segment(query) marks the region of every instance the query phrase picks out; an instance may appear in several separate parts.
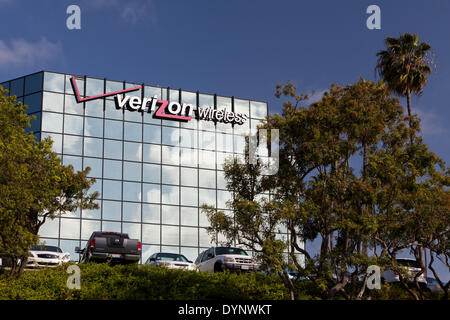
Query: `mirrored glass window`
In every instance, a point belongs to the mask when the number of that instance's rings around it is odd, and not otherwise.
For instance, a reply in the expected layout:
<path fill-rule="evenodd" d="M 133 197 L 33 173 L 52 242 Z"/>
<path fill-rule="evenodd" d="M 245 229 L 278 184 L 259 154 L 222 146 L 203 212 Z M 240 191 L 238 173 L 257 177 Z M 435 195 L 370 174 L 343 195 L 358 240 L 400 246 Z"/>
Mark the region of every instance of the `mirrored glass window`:
<path fill-rule="evenodd" d="M 80 237 L 80 227 L 81 227 L 80 223 L 80 219 L 61 218 L 61 222 L 60 229 L 61 227 L 60 234 L 61 232 L 60 237 L 68 239 L 76 239 Z"/>
<path fill-rule="evenodd" d="M 143 200 L 144 202 L 155 203 L 160 203 L 160 199 L 161 193 L 160 185 L 156 184 L 145 184 L 144 182 L 143 187 Z"/>
<path fill-rule="evenodd" d="M 246 143 L 246 139 L 244 135 L 235 135 L 233 136 L 234 142 L 234 152 L 237 153 L 244 154 L 245 152 Z"/>
<path fill-rule="evenodd" d="M 160 214 L 161 208 L 160 210 L 160 205 L 154 204 L 148 204 L 144 203 L 143 205 L 142 203 L 142 222 L 151 223 L 159 223 L 161 222 L 160 218 Z"/>
<path fill-rule="evenodd" d="M 63 140 L 63 153 L 68 154 L 77 155 L 81 155 L 82 153 L 82 145 L 83 147 L 82 137 L 74 136 L 64 135 Z"/>
<path fill-rule="evenodd" d="M 248 116 L 250 115 L 249 110 L 249 102 L 248 100 L 234 99 L 234 112 L 244 114 Z"/>
<path fill-rule="evenodd" d="M 202 108 L 214 108 L 214 97 L 213 95 L 199 94 L 199 107 Z M 198 125 L 199 129 L 204 130 L 210 130 L 214 131 L 215 130 L 215 126 L 214 121 L 199 120 Z"/>
<path fill-rule="evenodd" d="M 22 96 L 23 96 L 24 88 L 24 79 L 23 77 L 12 81 L 11 80 L 10 87 L 10 95 L 16 95 L 17 97 Z"/>
<path fill-rule="evenodd" d="M 162 183 L 165 184 L 173 184 L 178 185 L 179 183 L 179 167 L 167 166 L 162 166 Z"/>
<path fill-rule="evenodd" d="M 122 141 L 110 140 L 104 140 L 104 156 L 105 158 L 118 159 L 122 159 Z"/>
<path fill-rule="evenodd" d="M 199 149 L 211 150 L 215 150 L 215 138 L 216 134 L 214 132 L 202 131 L 201 131 L 197 134 L 199 134 Z"/>
<path fill-rule="evenodd" d="M 91 186 L 89 190 L 90 194 L 91 193 L 97 192 L 98 194 L 98 199 L 101 199 L 102 197 L 102 179 L 96 179 L 96 180 Z"/>
<path fill-rule="evenodd" d="M 207 230 L 203 228 L 199 228 L 199 242 L 200 246 L 205 247 L 210 247 L 214 245 L 215 244 L 211 241 L 211 237 L 208 233 Z"/>
<path fill-rule="evenodd" d="M 181 245 L 190 246 L 198 246 L 198 229 L 196 228 L 182 227 L 181 230 Z"/>
<path fill-rule="evenodd" d="M 198 208 L 185 207 L 181 207 L 181 225 L 193 226 L 197 226 L 198 224 Z"/>
<path fill-rule="evenodd" d="M 159 145 L 144 144 L 143 147 L 143 161 L 146 162 L 160 163 L 161 161 L 161 146 Z"/>
<path fill-rule="evenodd" d="M 165 245 L 179 245 L 179 227 L 171 226 L 162 226 L 161 231 L 161 236 L 162 244 Z"/>
<path fill-rule="evenodd" d="M 45 72 L 44 75 L 44 90 L 46 90 L 56 92 L 64 93 L 64 76 L 63 74 L 59 74 L 47 72 Z"/>
<path fill-rule="evenodd" d="M 229 152 L 233 152 L 233 135 L 218 133 L 216 134 L 217 146 L 216 150 L 219 151 Z"/>
<path fill-rule="evenodd" d="M 98 157 L 102 157 L 102 152 L 103 142 L 101 139 L 89 138 L 85 137 L 84 140 L 84 155 L 87 156 Z"/>
<path fill-rule="evenodd" d="M 98 137 L 100 138 L 103 137 L 103 119 L 85 117 L 85 121 L 84 134 L 85 136 Z"/>
<path fill-rule="evenodd" d="M 179 187 L 177 186 L 169 186 L 163 185 L 162 188 L 162 203 L 169 204 L 178 205 L 179 203 Z"/>
<path fill-rule="evenodd" d="M 199 167 L 203 168 L 214 169 L 215 169 L 215 153 L 216 152 L 212 151 L 199 150 Z"/>
<path fill-rule="evenodd" d="M 103 117 L 103 99 L 95 99 L 97 100 L 93 100 L 85 102 L 85 115 L 96 117 Z"/>
<path fill-rule="evenodd" d="M 55 238 L 59 237 L 59 228 L 60 218 L 56 217 L 58 218 L 48 220 L 43 224 L 39 230 L 39 233 L 40 237 L 48 237 Z"/>
<path fill-rule="evenodd" d="M 42 73 L 40 72 L 29 76 L 25 78 L 25 94 L 28 94 L 33 93 L 38 91 L 42 91 Z M 64 79 L 62 82 L 64 86 Z"/>
<path fill-rule="evenodd" d="M 224 209 L 228 208 L 226 204 L 227 201 L 231 201 L 232 199 L 232 195 L 230 192 L 226 191 L 218 190 L 217 193 L 217 207 L 220 208 Z"/>
<path fill-rule="evenodd" d="M 155 244 L 159 244 L 160 242 L 160 226 L 158 225 L 144 224 L 142 226 L 142 240 L 144 243 Z"/>
<path fill-rule="evenodd" d="M 30 127 L 25 129 L 25 132 L 37 132 L 42 130 L 40 130 L 41 122 L 41 113 L 35 113 L 31 115 L 36 119 L 33 120 L 32 118 L 30 121 Z"/>
<path fill-rule="evenodd" d="M 52 93 L 48 92 L 44 92 L 43 95 L 43 102 L 42 109 L 45 110 L 51 111 L 58 112 L 62 113 L 64 108 L 64 95 L 62 94 Z"/>
<path fill-rule="evenodd" d="M 24 111 L 29 114 L 34 112 L 41 111 L 41 107 L 42 95 L 41 93 L 37 93 L 27 96 L 25 96 L 24 101 L 23 103 L 29 107 Z"/>
<path fill-rule="evenodd" d="M 106 83 L 106 91 L 107 93 L 114 92 L 118 91 L 123 90 L 123 84 L 122 82 L 112 81 L 107 80 Z"/>
<path fill-rule="evenodd" d="M 81 97 L 85 97 L 84 92 L 84 78 L 82 77 L 75 77 L 75 81 L 80 95 Z M 66 75 L 66 79 L 65 90 L 66 94 L 75 94 L 75 92 L 71 82 L 72 75 Z"/>
<path fill-rule="evenodd" d="M 160 126 L 152 125 L 144 125 L 144 132 L 143 141 L 147 143 L 153 143 L 157 144 L 161 143 L 161 128 Z"/>
<path fill-rule="evenodd" d="M 88 177 L 102 177 L 102 161 L 101 159 L 89 158 L 85 157 L 83 160 L 83 165 L 84 169 L 88 167 L 91 169 L 88 175 Z"/>
<path fill-rule="evenodd" d="M 180 132 L 178 128 L 162 127 L 162 143 L 166 145 L 174 146 L 178 146 L 179 144 L 179 136 Z"/>
<path fill-rule="evenodd" d="M 186 186 L 191 186 L 195 187 L 198 186 L 198 170 L 193 168 L 186 168 L 182 167 L 181 170 L 181 185 Z"/>
<path fill-rule="evenodd" d="M 100 95 L 104 93 L 104 80 L 89 78 L 87 78 L 86 81 L 86 96 L 90 97 L 93 96 Z"/>
<path fill-rule="evenodd" d="M 181 147 L 190 148 L 196 148 L 198 147 L 197 138 L 197 131 L 194 130 L 182 129 L 180 131 L 180 145 Z"/>
<path fill-rule="evenodd" d="M 190 206 L 198 206 L 198 189 L 196 188 L 181 187 L 181 205 Z"/>
<path fill-rule="evenodd" d="M 141 203 L 123 202 L 123 221 L 127 221 L 140 222 L 141 220 Z"/>
<path fill-rule="evenodd" d="M 102 221 L 102 231 L 109 232 L 121 232 L 121 223 L 119 222 L 106 221 Z"/>
<path fill-rule="evenodd" d="M 122 182 L 120 181 L 116 181 L 103 179 L 103 197 L 104 199 L 113 200 L 121 200 L 122 198 Z"/>
<path fill-rule="evenodd" d="M 141 200 L 141 183 L 128 182 L 124 182 L 123 185 L 123 199 L 126 201 L 131 201 L 140 202 Z"/>
<path fill-rule="evenodd" d="M 207 189 L 199 189 L 199 197 L 200 201 L 199 206 L 201 206 L 204 204 L 216 207 L 216 192 L 215 190 Z"/>
<path fill-rule="evenodd" d="M 145 182 L 156 183 L 160 183 L 161 181 L 161 167 L 160 165 L 152 164 L 143 164 L 143 181 Z"/>
<path fill-rule="evenodd" d="M 194 149 L 190 149 L 182 148 L 181 150 L 181 154 L 180 159 L 182 167 L 183 166 L 193 167 L 197 167 L 198 165 L 198 150 Z"/>
<path fill-rule="evenodd" d="M 123 173 L 123 178 L 124 180 L 137 181 L 141 182 L 141 171 L 142 167 L 141 163 L 131 162 L 124 162 Z"/>
<path fill-rule="evenodd" d="M 132 239 L 141 239 L 141 225 L 137 223 L 123 223 L 122 226 L 122 231 L 123 233 L 127 233 L 131 240 Z"/>
<path fill-rule="evenodd" d="M 250 105 L 251 117 L 252 118 L 264 119 L 267 115 L 267 104 L 264 102 L 262 102 L 250 101 Z"/>
<path fill-rule="evenodd" d="M 114 101 L 110 100 L 106 99 L 108 100 L 105 100 L 105 118 L 111 119 L 122 120 L 123 120 L 124 114 L 124 110 L 122 109 L 117 109 Z"/>
<path fill-rule="evenodd" d="M 175 165 L 179 165 L 179 148 L 177 147 L 162 146 L 162 163 L 164 164 Z"/>
<path fill-rule="evenodd" d="M 78 103 L 73 95 L 65 95 L 65 107 L 64 109 L 66 114 L 72 114 L 83 115 L 84 111 L 84 108 L 83 103 Z"/>
<path fill-rule="evenodd" d="M 200 169 L 199 172 L 199 186 L 205 188 L 216 188 L 216 171 L 214 170 L 204 170 Z"/>
<path fill-rule="evenodd" d="M 140 142 L 142 141 L 142 124 L 127 122 L 125 122 L 124 127 L 124 139 L 126 140 Z"/>
<path fill-rule="evenodd" d="M 183 254 L 187 259 L 191 261 L 195 261 L 199 254 L 198 248 L 185 247 L 181 247 L 181 254 Z M 183 241 L 181 244 L 183 245 Z"/>
<path fill-rule="evenodd" d="M 97 220 L 85 220 L 83 219 L 81 223 L 81 239 L 84 240 L 88 240 L 93 232 L 101 230 L 101 221 Z"/>
<path fill-rule="evenodd" d="M 121 206 L 121 202 L 117 201 L 108 201 L 104 200 L 103 203 L 103 218 L 101 219 L 108 220 L 117 220 L 117 221 L 121 220 L 122 210 Z"/>
<path fill-rule="evenodd" d="M 171 224 L 178 225 L 179 223 L 179 207 L 177 206 L 169 206 L 163 205 L 161 209 L 162 223 L 165 224 Z"/>
<path fill-rule="evenodd" d="M 64 117 L 64 133 L 80 135 L 84 134 L 83 133 L 83 117 L 78 116 L 66 115 Z"/>
<path fill-rule="evenodd" d="M 42 131 L 46 131 L 53 132 L 62 133 L 63 121 L 63 116 L 64 115 L 55 113 L 43 112 L 42 115 Z"/>
<path fill-rule="evenodd" d="M 124 160 L 137 161 L 142 161 L 142 144 L 138 143 L 126 142 L 124 142 Z"/>
<path fill-rule="evenodd" d="M 109 120 L 105 120 L 105 124 L 104 135 L 105 138 L 116 139 L 120 139 L 120 141 L 123 137 L 123 123 L 120 121 Z"/>
<path fill-rule="evenodd" d="M 217 188 L 220 189 L 226 189 L 227 187 L 227 180 L 226 182 L 224 171 L 216 171 L 217 173 Z"/>
<path fill-rule="evenodd" d="M 143 114 L 143 112 L 138 110 L 137 111 L 128 109 L 124 111 L 124 118 L 126 121 L 142 123 L 143 119 L 142 120 Z"/>
<path fill-rule="evenodd" d="M 82 221 L 81 219 L 81 240 L 88 240 L 92 234 L 93 232 L 101 230 L 101 221 L 99 220 L 87 220 L 83 219 Z"/>
<path fill-rule="evenodd" d="M 74 172 L 81 171 L 82 169 L 82 157 L 70 156 L 65 155 L 63 158 L 63 165 L 65 166 L 72 165 Z"/>
<path fill-rule="evenodd" d="M 119 180 L 122 179 L 122 161 L 106 160 L 104 160 L 104 178 L 111 179 L 115 179 Z"/>

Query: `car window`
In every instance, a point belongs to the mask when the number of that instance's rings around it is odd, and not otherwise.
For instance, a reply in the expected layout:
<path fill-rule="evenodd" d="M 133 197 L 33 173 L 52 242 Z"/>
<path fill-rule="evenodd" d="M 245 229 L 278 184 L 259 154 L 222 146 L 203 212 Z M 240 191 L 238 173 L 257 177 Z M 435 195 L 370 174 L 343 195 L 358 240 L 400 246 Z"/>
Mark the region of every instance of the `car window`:
<path fill-rule="evenodd" d="M 216 255 L 224 255 L 228 254 L 239 255 L 244 255 L 248 256 L 247 252 L 245 250 L 238 248 L 219 247 L 217 247 L 216 250 Z"/>
<path fill-rule="evenodd" d="M 195 261 L 195 264 L 199 264 L 201 260 L 202 256 L 203 255 L 205 251 L 204 251 L 202 252 L 201 252 Z"/>
<path fill-rule="evenodd" d="M 419 268 L 420 268 L 420 264 L 415 260 L 402 259 L 398 259 L 397 262 L 400 266 L 408 267 Z"/>
<path fill-rule="evenodd" d="M 213 256 L 214 258 L 214 248 L 211 248 L 207 250 L 204 254 L 202 258 L 202 262 L 206 261 L 212 258 Z"/>
<path fill-rule="evenodd" d="M 29 250 L 34 251 L 46 251 L 62 253 L 62 251 L 59 247 L 53 246 L 37 245 L 38 246 L 34 246 Z"/>
<path fill-rule="evenodd" d="M 178 254 L 166 253 L 159 253 L 156 258 L 156 260 L 167 261 L 177 261 L 188 262 L 187 258 L 186 258 L 182 255 Z"/>

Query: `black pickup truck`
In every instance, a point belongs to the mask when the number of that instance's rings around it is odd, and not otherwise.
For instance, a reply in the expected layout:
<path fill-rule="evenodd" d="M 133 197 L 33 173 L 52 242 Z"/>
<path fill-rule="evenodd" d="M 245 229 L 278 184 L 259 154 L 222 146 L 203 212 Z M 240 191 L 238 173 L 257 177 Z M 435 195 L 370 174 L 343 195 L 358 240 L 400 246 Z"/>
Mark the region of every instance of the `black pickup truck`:
<path fill-rule="evenodd" d="M 85 248 L 81 250 L 79 246 L 75 248 L 75 252 L 81 254 L 80 262 L 98 261 L 102 262 L 110 261 L 114 263 L 134 263 L 139 262 L 141 255 L 141 243 L 135 239 L 130 239 L 127 233 L 108 232 L 93 232 L 89 239 Z"/>

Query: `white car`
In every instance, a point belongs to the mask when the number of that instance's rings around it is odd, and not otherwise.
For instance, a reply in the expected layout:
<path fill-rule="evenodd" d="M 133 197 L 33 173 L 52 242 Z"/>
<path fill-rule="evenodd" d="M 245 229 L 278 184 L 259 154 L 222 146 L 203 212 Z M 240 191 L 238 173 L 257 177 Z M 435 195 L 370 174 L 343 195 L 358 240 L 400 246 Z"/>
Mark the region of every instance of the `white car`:
<path fill-rule="evenodd" d="M 198 265 L 199 271 L 204 271 L 212 273 L 226 270 L 245 271 L 256 271 L 260 269 L 261 263 L 255 258 L 249 256 L 245 250 L 239 248 L 225 247 L 212 247 L 200 254 L 195 263 Z"/>
<path fill-rule="evenodd" d="M 70 261 L 70 254 L 67 252 L 63 252 L 59 247 L 53 246 L 41 245 L 33 247 L 29 250 L 29 256 L 27 262 L 26 267 L 55 267 L 63 264 Z"/>
<path fill-rule="evenodd" d="M 184 255 L 172 253 L 155 253 L 149 257 L 145 263 L 145 265 L 148 265 L 152 267 L 160 266 L 161 267 L 166 267 L 170 269 L 180 269 L 187 270 L 198 271 L 198 267 L 184 256 Z"/>
<path fill-rule="evenodd" d="M 408 275 L 408 281 L 414 281 L 415 275 L 421 271 L 420 265 L 415 259 L 405 258 L 396 259 L 398 265 L 407 269 Z M 388 269 L 383 272 L 383 278 L 389 283 L 394 283 L 400 281 L 399 274 L 392 269 Z M 421 274 L 418 278 L 418 283 L 426 287 L 427 282 L 424 274 Z"/>

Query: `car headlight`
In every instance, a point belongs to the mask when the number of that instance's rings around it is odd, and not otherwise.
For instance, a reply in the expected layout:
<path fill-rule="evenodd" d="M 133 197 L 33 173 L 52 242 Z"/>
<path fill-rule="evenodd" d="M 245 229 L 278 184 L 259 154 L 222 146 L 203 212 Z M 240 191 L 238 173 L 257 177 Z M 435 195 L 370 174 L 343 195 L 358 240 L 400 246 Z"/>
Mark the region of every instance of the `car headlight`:
<path fill-rule="evenodd" d="M 234 258 L 226 257 L 224 259 L 225 264 L 226 263 L 234 263 L 235 261 L 235 259 Z"/>

